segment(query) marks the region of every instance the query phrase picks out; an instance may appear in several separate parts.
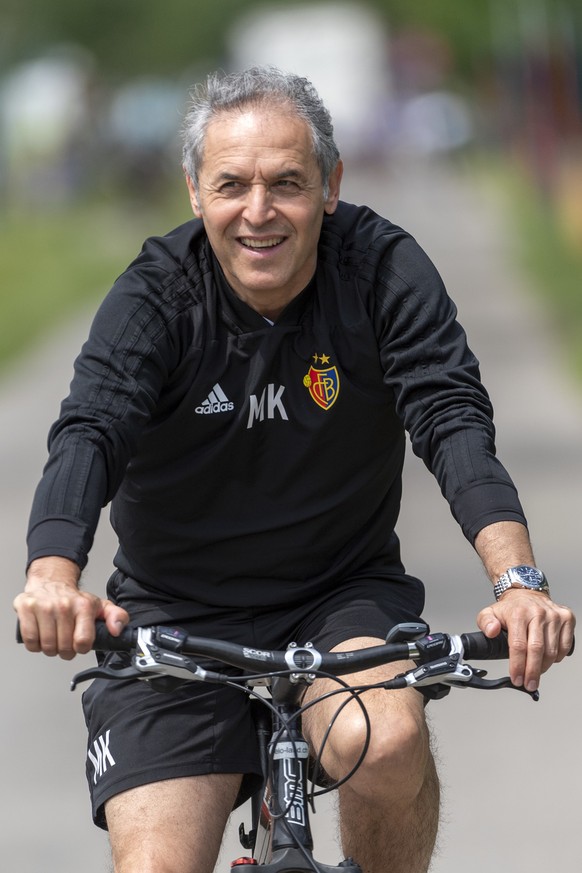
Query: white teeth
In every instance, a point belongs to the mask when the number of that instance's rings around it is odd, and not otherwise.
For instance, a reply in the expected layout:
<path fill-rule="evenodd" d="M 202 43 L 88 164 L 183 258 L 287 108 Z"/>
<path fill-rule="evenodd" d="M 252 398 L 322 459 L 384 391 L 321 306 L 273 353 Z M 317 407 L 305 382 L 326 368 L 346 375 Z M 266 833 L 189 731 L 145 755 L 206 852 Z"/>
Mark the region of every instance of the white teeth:
<path fill-rule="evenodd" d="M 259 240 L 248 238 L 241 238 L 241 242 L 244 246 L 252 248 L 266 248 L 275 246 L 282 242 L 283 238 L 273 238 L 269 239 Z"/>

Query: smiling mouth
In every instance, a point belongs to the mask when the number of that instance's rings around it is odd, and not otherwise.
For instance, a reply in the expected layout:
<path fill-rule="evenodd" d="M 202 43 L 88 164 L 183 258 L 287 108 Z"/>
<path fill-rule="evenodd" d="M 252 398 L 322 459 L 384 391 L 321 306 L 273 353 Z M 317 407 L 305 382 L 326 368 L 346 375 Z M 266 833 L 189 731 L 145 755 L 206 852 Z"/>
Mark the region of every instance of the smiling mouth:
<path fill-rule="evenodd" d="M 238 240 L 245 248 L 254 249 L 267 249 L 276 247 L 284 241 L 285 237 L 274 237 L 266 239 L 259 239 L 242 237 Z"/>

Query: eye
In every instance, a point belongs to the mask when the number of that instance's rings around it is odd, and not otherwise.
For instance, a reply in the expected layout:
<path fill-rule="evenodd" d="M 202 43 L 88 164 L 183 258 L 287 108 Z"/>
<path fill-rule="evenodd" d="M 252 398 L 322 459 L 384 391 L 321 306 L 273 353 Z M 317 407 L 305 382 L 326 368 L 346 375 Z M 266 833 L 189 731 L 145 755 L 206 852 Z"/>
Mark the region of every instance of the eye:
<path fill-rule="evenodd" d="M 235 194 L 243 190 L 244 186 L 240 181 L 236 180 L 229 180 L 220 184 L 220 192 L 226 194 Z"/>
<path fill-rule="evenodd" d="M 298 191 L 299 187 L 298 183 L 294 180 L 290 179 L 280 179 L 275 182 L 272 187 L 275 190 L 282 193 L 293 193 Z"/>

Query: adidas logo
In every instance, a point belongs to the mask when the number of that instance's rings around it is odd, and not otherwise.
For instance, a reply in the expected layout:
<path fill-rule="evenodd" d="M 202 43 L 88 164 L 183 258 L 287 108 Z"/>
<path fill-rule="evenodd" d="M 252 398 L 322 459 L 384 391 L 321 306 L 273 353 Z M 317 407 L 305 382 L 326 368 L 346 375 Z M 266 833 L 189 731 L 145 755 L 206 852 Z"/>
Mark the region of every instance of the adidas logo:
<path fill-rule="evenodd" d="M 199 414 L 211 414 L 230 411 L 234 410 L 234 403 L 229 401 L 218 383 L 216 383 L 207 398 L 203 401 L 201 405 L 195 408 L 195 412 Z"/>

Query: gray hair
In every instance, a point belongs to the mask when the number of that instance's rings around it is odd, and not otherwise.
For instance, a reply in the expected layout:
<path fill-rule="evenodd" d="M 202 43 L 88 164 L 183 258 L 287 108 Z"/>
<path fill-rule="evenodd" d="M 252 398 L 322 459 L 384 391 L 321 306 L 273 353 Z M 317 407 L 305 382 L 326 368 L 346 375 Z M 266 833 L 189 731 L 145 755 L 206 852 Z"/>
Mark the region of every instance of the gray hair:
<path fill-rule="evenodd" d="M 307 123 L 311 132 L 314 154 L 321 171 L 325 197 L 328 195 L 328 180 L 340 157 L 334 138 L 333 127 L 330 114 L 313 85 L 308 79 L 289 73 L 285 73 L 272 66 L 256 66 L 243 71 L 228 74 L 217 72 L 209 75 L 205 84 L 196 86 L 191 93 L 191 103 L 185 117 L 182 134 L 183 144 L 183 168 L 196 187 L 203 156 L 206 132 L 209 125 L 220 113 L 243 109 L 248 106 L 273 105 L 291 106 L 299 117 Z"/>

